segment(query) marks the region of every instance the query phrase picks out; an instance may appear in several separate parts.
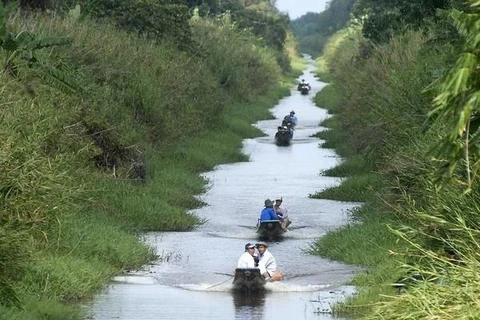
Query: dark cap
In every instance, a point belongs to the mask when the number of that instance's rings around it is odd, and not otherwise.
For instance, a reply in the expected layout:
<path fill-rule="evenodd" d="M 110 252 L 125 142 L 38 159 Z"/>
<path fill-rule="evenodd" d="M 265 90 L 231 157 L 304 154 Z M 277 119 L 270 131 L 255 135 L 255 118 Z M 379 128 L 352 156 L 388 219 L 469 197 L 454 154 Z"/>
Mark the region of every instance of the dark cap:
<path fill-rule="evenodd" d="M 245 250 L 249 249 L 250 248 L 255 248 L 255 245 L 250 243 L 247 243 L 245 246 Z"/>
<path fill-rule="evenodd" d="M 273 202 L 269 199 L 266 199 L 264 203 L 266 207 L 273 206 Z"/>

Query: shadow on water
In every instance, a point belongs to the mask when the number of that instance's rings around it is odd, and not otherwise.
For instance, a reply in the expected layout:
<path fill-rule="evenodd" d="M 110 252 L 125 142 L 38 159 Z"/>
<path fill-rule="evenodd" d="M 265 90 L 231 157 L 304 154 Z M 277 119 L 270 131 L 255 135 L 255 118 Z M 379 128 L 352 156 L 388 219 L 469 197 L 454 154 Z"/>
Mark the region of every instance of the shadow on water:
<path fill-rule="evenodd" d="M 338 319 L 330 314 L 330 305 L 354 293 L 354 288 L 346 285 L 360 269 L 305 253 L 314 240 L 332 230 L 348 223 L 350 210 L 359 204 L 309 198 L 309 194 L 337 185 L 343 181 L 338 178 L 322 176 L 320 173 L 339 164 L 342 160 L 333 150 L 320 148 L 319 140 L 311 136 L 322 129 L 319 125 L 329 115 L 326 111 L 315 106 L 311 98 L 326 85 L 314 78 L 312 60 L 310 66 L 300 78 L 304 78 L 312 85 L 312 92 L 307 96 L 302 95 L 292 87 L 291 96 L 282 99 L 271 111 L 276 119 L 257 122 L 256 126 L 266 133 L 265 137 L 244 140 L 242 151 L 251 158 L 249 162 L 219 165 L 213 170 L 202 175 L 209 181 L 208 192 L 198 196 L 207 206 L 191 211 L 208 222 L 192 232 L 172 232 L 150 233 L 144 235 L 145 241 L 157 250 L 157 255 L 165 257 L 162 261 L 146 266 L 141 270 L 117 277 L 114 283 L 95 299 L 92 305 L 85 307 L 93 314 L 89 317 L 94 320 L 193 319 L 237 319 L 288 320 L 292 319 L 325 320 Z M 259 241 L 256 226 L 264 200 L 282 196 L 292 224 L 281 238 L 268 242 L 268 249 L 275 257 L 279 268 L 284 275 L 284 280 L 265 284 L 266 292 L 261 296 L 232 293 L 232 280 L 238 259 L 243 252 L 245 243 Z M 287 147 L 275 146 L 274 136 L 281 119 L 294 109 L 299 120 L 291 145 Z"/>
<path fill-rule="evenodd" d="M 260 292 L 250 292 L 232 291 L 232 293 L 234 304 L 236 309 L 247 307 L 259 307 L 264 306 L 266 293 L 262 291 Z"/>
<path fill-rule="evenodd" d="M 262 292 L 258 293 L 232 292 L 235 309 L 235 319 L 263 319 L 263 311 L 265 304 L 265 293 Z"/>

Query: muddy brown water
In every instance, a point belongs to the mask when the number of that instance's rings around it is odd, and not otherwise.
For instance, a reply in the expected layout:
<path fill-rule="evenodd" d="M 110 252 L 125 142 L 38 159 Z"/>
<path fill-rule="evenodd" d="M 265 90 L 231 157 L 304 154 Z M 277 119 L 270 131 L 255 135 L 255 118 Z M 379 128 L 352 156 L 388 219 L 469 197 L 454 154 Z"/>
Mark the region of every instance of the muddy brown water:
<path fill-rule="evenodd" d="M 321 140 L 310 136 L 323 129 L 318 124 L 328 116 L 326 111 L 315 106 L 312 100 L 316 92 L 322 89 L 325 84 L 315 79 L 312 64 L 299 79 L 304 78 L 312 85 L 312 92 L 307 96 L 303 96 L 293 87 L 291 96 L 284 98 L 271 110 L 277 119 L 255 123 L 268 136 L 244 140 L 243 152 L 250 156 L 250 162 L 222 165 L 204 175 L 210 181 L 208 192 L 199 196 L 208 205 L 192 212 L 209 221 L 193 232 L 150 233 L 145 235 L 145 241 L 157 248 L 158 254 L 167 257 L 166 261 L 147 266 L 142 270 L 115 277 L 112 284 L 86 306 L 90 319 L 99 320 L 113 319 L 130 320 L 165 319 L 263 319 L 269 320 L 312 319 L 345 319 L 333 316 L 329 313 L 332 304 L 354 293 L 354 288 L 345 284 L 353 277 L 358 268 L 307 254 L 305 250 L 318 238 L 329 230 L 347 223 L 349 217 L 348 210 L 359 204 L 325 200 L 311 199 L 309 195 L 328 187 L 338 185 L 341 181 L 337 178 L 322 176 L 321 172 L 338 164 L 341 160 L 334 151 L 320 147 Z M 286 278 L 282 281 L 267 284 L 267 292 L 259 296 L 236 295 L 231 292 L 233 271 L 246 242 L 256 242 L 255 225 L 266 198 L 272 199 L 281 195 L 293 223 L 282 241 L 268 244 Z M 283 116 L 291 111 L 295 111 L 299 121 L 291 145 L 286 147 L 279 147 L 274 144 L 274 136 Z"/>

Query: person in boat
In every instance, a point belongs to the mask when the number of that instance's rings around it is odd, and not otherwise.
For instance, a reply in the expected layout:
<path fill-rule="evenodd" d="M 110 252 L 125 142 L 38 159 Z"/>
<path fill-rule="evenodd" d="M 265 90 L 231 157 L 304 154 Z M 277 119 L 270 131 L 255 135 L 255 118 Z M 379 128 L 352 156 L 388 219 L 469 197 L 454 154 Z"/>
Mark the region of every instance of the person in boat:
<path fill-rule="evenodd" d="M 309 91 L 310 89 L 311 91 L 311 87 L 309 83 L 304 80 L 306 79 L 302 79 L 300 83 L 298 84 L 297 88 L 298 92 L 299 90 L 300 92 L 303 87 L 307 87 Z"/>
<path fill-rule="evenodd" d="M 287 129 L 292 130 L 293 130 L 293 123 L 291 121 L 289 116 L 287 116 L 289 115 L 285 116 L 280 127 L 278 128 L 282 128 L 287 127 Z"/>
<path fill-rule="evenodd" d="M 289 220 L 288 211 L 282 204 L 283 204 L 283 199 L 284 198 L 280 197 L 276 199 L 275 198 L 275 202 L 274 209 L 278 217 L 281 222 L 282 228 L 285 229 L 291 224 L 291 221 Z"/>
<path fill-rule="evenodd" d="M 264 207 L 262 211 L 261 212 L 259 220 L 260 222 L 264 221 L 273 220 L 279 220 L 278 216 L 276 214 L 274 209 L 273 208 L 273 204 L 272 200 L 268 199 L 266 199 L 264 203 Z"/>
<path fill-rule="evenodd" d="M 293 138 L 293 130 L 287 126 L 285 124 L 284 126 L 280 126 L 277 128 L 278 130 L 275 136 L 276 138 L 280 136 L 281 134 L 286 133 L 288 134 L 289 138 Z"/>
<path fill-rule="evenodd" d="M 272 254 L 268 251 L 266 242 L 259 242 L 255 244 L 258 251 L 259 262 L 258 266 L 260 270 L 260 272 L 264 277 L 268 281 L 278 281 L 283 279 L 283 275 L 281 271 L 277 270 L 276 260 Z"/>
<path fill-rule="evenodd" d="M 255 245 L 251 243 L 247 243 L 245 246 L 245 250 L 243 254 L 240 257 L 237 264 L 237 268 L 255 268 L 258 264 L 259 263 L 254 260 L 256 259 L 255 252 Z"/>
<path fill-rule="evenodd" d="M 295 117 L 295 112 L 293 109 L 289 114 L 289 118 L 293 126 L 296 126 L 298 124 L 298 120 L 296 116 Z"/>
<path fill-rule="evenodd" d="M 295 115 L 295 111 L 292 110 L 288 115 L 286 115 L 282 121 L 282 125 L 291 126 L 289 127 L 293 128 L 298 124 L 298 120 L 296 116 Z"/>

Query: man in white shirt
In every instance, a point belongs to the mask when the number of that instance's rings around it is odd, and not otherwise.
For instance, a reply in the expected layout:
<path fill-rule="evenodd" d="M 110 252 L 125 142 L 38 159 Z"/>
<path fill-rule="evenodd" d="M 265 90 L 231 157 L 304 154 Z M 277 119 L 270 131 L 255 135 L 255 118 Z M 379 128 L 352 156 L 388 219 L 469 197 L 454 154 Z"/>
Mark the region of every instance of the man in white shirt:
<path fill-rule="evenodd" d="M 251 244 L 252 243 L 247 243 L 245 246 L 245 251 L 240 257 L 237 264 L 237 268 L 255 268 L 255 262 L 254 258 L 255 250 L 255 245 Z"/>
<path fill-rule="evenodd" d="M 255 245 L 259 252 L 259 262 L 258 266 L 260 270 L 260 273 L 264 276 L 266 280 L 275 281 L 281 280 L 283 277 L 281 271 L 277 271 L 276 261 L 272 254 L 267 250 L 267 244 L 264 242 L 260 242 Z"/>
<path fill-rule="evenodd" d="M 282 228 L 285 229 L 291 224 L 291 221 L 289 220 L 288 211 L 283 205 L 282 207 L 283 200 L 282 196 L 274 200 L 276 201 L 275 202 L 274 209 L 277 215 L 281 222 Z"/>

